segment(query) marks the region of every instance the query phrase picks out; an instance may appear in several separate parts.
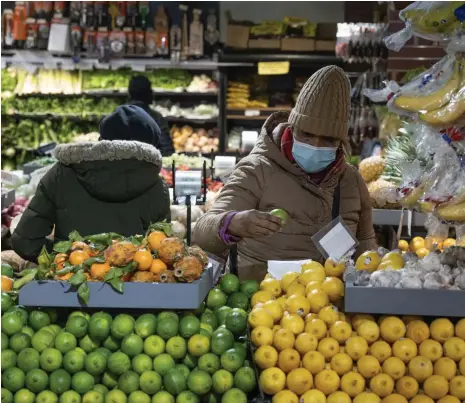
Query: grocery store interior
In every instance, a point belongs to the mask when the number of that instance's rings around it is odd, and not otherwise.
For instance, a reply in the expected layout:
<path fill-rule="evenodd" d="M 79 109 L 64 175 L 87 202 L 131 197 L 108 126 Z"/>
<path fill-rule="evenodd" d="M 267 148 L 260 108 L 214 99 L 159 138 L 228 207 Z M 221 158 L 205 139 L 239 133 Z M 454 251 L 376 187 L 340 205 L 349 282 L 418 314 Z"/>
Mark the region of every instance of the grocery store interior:
<path fill-rule="evenodd" d="M 207 1 L 2 1 L 1 46 L 1 337 L 1 401 L 7 403 L 465 403 L 465 1 Z"/>

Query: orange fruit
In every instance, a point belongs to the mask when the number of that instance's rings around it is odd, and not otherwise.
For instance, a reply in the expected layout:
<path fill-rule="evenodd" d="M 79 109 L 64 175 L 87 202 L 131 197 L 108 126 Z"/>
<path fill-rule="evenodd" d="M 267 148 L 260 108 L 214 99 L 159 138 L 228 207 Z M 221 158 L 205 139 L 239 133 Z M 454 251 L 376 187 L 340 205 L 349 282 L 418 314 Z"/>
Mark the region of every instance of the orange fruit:
<path fill-rule="evenodd" d="M 70 279 L 73 274 L 74 273 L 69 272 L 69 273 L 64 274 L 60 276 L 56 276 L 56 279 L 62 281 L 66 281 Z"/>
<path fill-rule="evenodd" d="M 148 250 L 140 250 L 135 253 L 134 257 L 134 261 L 136 262 L 138 266 L 137 265 L 138 270 L 144 271 L 150 269 L 153 261 L 153 258 L 151 254 Z"/>
<path fill-rule="evenodd" d="M 147 239 L 151 249 L 153 250 L 157 250 L 160 248 L 161 244 L 162 241 L 167 238 L 166 234 L 164 232 L 160 231 L 154 231 L 152 232 L 151 232 Z"/>
<path fill-rule="evenodd" d="M 111 268 L 109 264 L 105 262 L 106 263 L 96 263 L 92 264 L 90 271 L 90 274 L 93 279 L 103 280 L 105 275 L 105 274 L 109 272 Z"/>
<path fill-rule="evenodd" d="M 13 286 L 13 279 L 10 278 L 6 276 L 2 275 L 1 278 L 1 290 L 4 292 L 8 292 L 12 290 Z"/>
<path fill-rule="evenodd" d="M 69 259 L 70 264 L 74 266 L 74 265 L 78 265 L 82 264 L 91 257 L 90 256 L 89 254 L 82 250 L 75 250 L 70 254 Z"/>
<path fill-rule="evenodd" d="M 150 272 L 157 274 L 162 272 L 168 269 L 167 265 L 160 259 L 153 259 L 152 262 L 150 269 Z"/>
<path fill-rule="evenodd" d="M 55 256 L 54 261 L 54 263 L 58 265 L 61 263 L 63 263 L 68 260 L 68 255 L 64 253 L 59 253 Z"/>
<path fill-rule="evenodd" d="M 91 247 L 84 242 L 80 241 L 77 241 L 72 243 L 71 252 L 79 250 L 86 252 L 89 256 L 90 255 L 92 254 L 92 250 Z"/>

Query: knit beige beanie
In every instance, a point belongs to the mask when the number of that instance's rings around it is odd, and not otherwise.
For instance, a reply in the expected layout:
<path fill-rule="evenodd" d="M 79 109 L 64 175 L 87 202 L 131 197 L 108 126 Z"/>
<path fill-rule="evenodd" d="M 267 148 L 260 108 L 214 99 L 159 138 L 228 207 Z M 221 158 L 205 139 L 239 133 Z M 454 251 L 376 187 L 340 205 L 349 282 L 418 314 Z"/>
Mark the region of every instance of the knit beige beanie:
<path fill-rule="evenodd" d="M 336 66 L 332 65 L 320 69 L 309 78 L 303 87 L 297 99 L 295 107 L 291 111 L 288 122 L 300 130 L 318 136 L 324 136 L 336 138 L 342 141 L 348 153 L 350 149 L 348 138 L 348 133 L 350 113 L 350 83 L 346 75 L 342 69 Z"/>

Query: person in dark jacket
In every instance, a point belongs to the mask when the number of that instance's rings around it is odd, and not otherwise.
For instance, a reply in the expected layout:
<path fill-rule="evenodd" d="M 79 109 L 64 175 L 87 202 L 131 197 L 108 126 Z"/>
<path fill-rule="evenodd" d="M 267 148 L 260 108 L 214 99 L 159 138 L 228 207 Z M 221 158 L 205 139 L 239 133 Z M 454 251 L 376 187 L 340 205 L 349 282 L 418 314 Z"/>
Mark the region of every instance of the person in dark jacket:
<path fill-rule="evenodd" d="M 159 175 L 162 162 L 161 154 L 156 147 L 159 143 L 160 131 L 153 119 L 142 109 L 133 105 L 122 105 L 100 123 L 100 141 L 59 145 L 55 151 L 55 156 L 58 161 L 41 180 L 35 194 L 12 236 L 12 245 L 16 253 L 26 260 L 36 261 L 44 245 L 50 250 L 54 244 L 48 237 L 55 226 L 54 242 L 67 240 L 70 233 L 75 230 L 84 236 L 106 232 L 114 232 L 127 236 L 144 233 L 152 223 L 170 219 L 170 200 L 167 186 Z"/>
<path fill-rule="evenodd" d="M 147 77 L 138 75 L 140 76 L 133 76 L 129 84 L 128 90 L 129 96 L 129 102 L 142 108 L 155 120 L 159 127 L 161 132 L 159 149 L 163 156 L 170 156 L 175 152 L 167 120 L 158 112 L 150 108 L 153 101 L 153 93 L 149 79 Z"/>

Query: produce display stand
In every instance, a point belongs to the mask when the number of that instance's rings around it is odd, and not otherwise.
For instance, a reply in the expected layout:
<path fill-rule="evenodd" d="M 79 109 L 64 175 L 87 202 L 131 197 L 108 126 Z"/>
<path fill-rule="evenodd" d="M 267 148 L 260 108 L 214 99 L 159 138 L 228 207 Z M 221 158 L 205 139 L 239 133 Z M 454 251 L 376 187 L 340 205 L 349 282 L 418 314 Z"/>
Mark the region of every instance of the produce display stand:
<path fill-rule="evenodd" d="M 402 213 L 402 210 L 377 209 L 373 209 L 373 225 L 398 226 L 399 227 Z M 426 215 L 415 211 L 412 212 L 404 211 L 404 216 L 402 222 L 402 226 L 408 226 L 408 214 L 412 214 L 411 225 L 417 228 L 424 227 L 426 220 Z"/>

